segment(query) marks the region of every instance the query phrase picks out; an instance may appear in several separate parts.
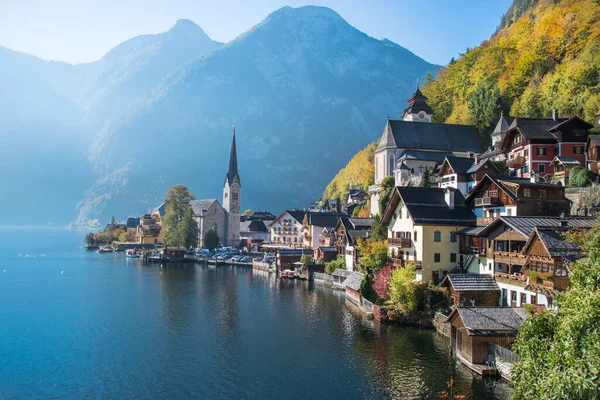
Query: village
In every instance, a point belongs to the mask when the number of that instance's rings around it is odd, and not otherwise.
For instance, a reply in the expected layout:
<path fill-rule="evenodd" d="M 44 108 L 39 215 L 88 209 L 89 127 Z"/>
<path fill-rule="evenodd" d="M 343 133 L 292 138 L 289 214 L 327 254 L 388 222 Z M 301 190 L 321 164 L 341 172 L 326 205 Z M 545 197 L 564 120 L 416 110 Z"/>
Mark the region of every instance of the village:
<path fill-rule="evenodd" d="M 474 126 L 432 123 L 433 112 L 418 85 L 400 119 L 383 121 L 384 130 L 375 152 L 373 184 L 367 187 L 351 186 L 345 198 L 323 199 L 303 209 L 289 209 L 276 216 L 266 210 L 241 211 L 242 187 L 237 160 L 236 134 L 234 125 L 228 166 L 221 199 L 189 199 L 195 227 L 193 245 L 174 249 L 163 243 L 165 217 L 169 211 L 168 200 L 147 214 L 118 223 L 114 218 L 102 232 L 88 237 L 88 248 L 101 251 L 126 250 L 133 256 L 148 254 L 158 262 L 189 260 L 217 264 L 240 264 L 272 272 L 286 279 L 308 279 L 345 292 L 347 300 L 362 312 L 384 322 L 434 328 L 447 337 L 457 359 L 479 374 L 501 376 L 510 380 L 512 364 L 520 357 L 510 349 L 524 320 L 537 311 L 558 309 L 557 299 L 570 285 L 571 265 L 585 255 L 580 239 L 595 226 L 600 194 L 595 188 L 600 161 L 600 135 L 589 134 L 594 125 L 575 116 L 560 116 L 557 109 L 548 118 L 532 119 L 501 115 L 491 137 L 491 145 L 482 151 L 480 134 Z"/>

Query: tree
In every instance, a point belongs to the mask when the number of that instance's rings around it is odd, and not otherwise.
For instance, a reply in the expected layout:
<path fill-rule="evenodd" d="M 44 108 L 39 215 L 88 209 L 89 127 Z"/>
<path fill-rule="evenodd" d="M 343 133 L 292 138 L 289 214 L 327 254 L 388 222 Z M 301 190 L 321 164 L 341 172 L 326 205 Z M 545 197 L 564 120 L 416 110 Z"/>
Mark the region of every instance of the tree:
<path fill-rule="evenodd" d="M 118 241 L 121 242 L 127 242 L 129 239 L 129 234 L 125 231 L 126 232 L 122 232 L 118 237 Z"/>
<path fill-rule="evenodd" d="M 514 399 L 542 398 L 547 399 L 596 399 L 600 390 L 600 229 L 598 224 L 584 239 L 583 247 L 586 256 L 570 266 L 570 277 L 571 287 L 557 298 L 558 312 L 546 311 L 538 315 L 533 315 L 521 325 L 513 348 L 520 354 L 520 359 L 513 368 L 512 378 L 515 388 Z M 578 234 L 572 234 L 569 240 L 577 240 Z"/>
<path fill-rule="evenodd" d="M 431 179 L 430 172 L 429 168 L 425 168 L 424 172 L 422 173 L 421 180 L 421 185 L 419 186 L 427 188 L 431 187 Z"/>
<path fill-rule="evenodd" d="M 306 265 L 314 264 L 314 258 L 312 254 L 303 254 L 300 259 L 300 262 L 304 263 Z"/>
<path fill-rule="evenodd" d="M 375 240 L 383 240 L 387 239 L 387 227 L 381 224 L 381 219 L 380 215 L 375 215 L 371 224 L 371 234 L 370 239 Z"/>
<path fill-rule="evenodd" d="M 382 215 L 387 207 L 395 186 L 395 178 L 392 176 L 386 176 L 382 181 L 380 185 L 381 189 L 381 192 L 379 200 L 379 214 Z"/>
<path fill-rule="evenodd" d="M 392 266 L 386 265 L 384 268 L 376 272 L 373 287 L 379 298 L 385 299 L 389 299 L 389 283 L 393 270 Z"/>
<path fill-rule="evenodd" d="M 415 268 L 414 264 L 408 264 L 405 267 L 394 269 L 391 275 L 389 286 L 389 297 L 402 312 L 412 312 L 416 310 L 418 302 L 418 293 L 422 285 L 415 281 Z"/>
<path fill-rule="evenodd" d="M 179 184 L 169 190 L 165 199 L 165 213 L 161 232 L 164 244 L 173 247 L 181 247 L 188 248 L 193 246 L 195 242 L 197 227 L 190 202 L 195 197 L 191 194 L 186 186 Z"/>
<path fill-rule="evenodd" d="M 491 129 L 498 120 L 501 111 L 500 100 L 500 95 L 497 86 L 491 81 L 483 81 L 478 85 L 469 98 L 469 109 L 473 123 L 476 126 L 480 133 L 490 133 Z"/>
<path fill-rule="evenodd" d="M 359 260 L 360 267 L 363 269 L 374 270 L 380 270 L 387 264 L 388 251 L 387 240 L 376 240 L 371 238 L 369 239 L 357 239 L 357 247 L 360 255 Z"/>
<path fill-rule="evenodd" d="M 338 256 L 337 258 L 327 263 L 325 267 L 325 272 L 326 274 L 330 274 L 337 269 L 341 269 L 346 270 L 345 260 L 344 256 Z"/>
<path fill-rule="evenodd" d="M 204 240 L 204 247 L 207 248 L 212 251 L 213 250 L 219 247 L 220 241 L 220 239 L 217 233 L 214 229 L 210 229 L 205 235 Z"/>
<path fill-rule="evenodd" d="M 251 215 L 253 211 L 250 209 L 246 209 L 243 213 L 243 215 L 248 216 L 250 216 Z"/>
<path fill-rule="evenodd" d="M 372 275 L 367 273 L 361 282 L 360 288 L 360 292 L 363 298 L 365 298 L 370 301 L 373 302 L 377 301 L 378 296 L 374 289 L 373 290 L 374 279 Z"/>
<path fill-rule="evenodd" d="M 591 186 L 595 180 L 596 176 L 594 172 L 585 168 L 579 167 L 573 167 L 569 173 L 568 184 L 569 187 L 584 187 Z"/>

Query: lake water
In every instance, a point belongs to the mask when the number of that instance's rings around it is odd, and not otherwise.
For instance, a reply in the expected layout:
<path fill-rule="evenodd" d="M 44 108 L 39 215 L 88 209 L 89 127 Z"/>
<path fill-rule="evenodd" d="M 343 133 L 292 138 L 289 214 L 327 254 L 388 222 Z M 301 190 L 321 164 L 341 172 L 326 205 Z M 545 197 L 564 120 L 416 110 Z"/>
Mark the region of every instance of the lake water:
<path fill-rule="evenodd" d="M 433 332 L 381 325 L 365 318 L 346 302 L 343 295 L 317 284 L 278 281 L 273 274 L 229 266 L 214 268 L 197 265 L 144 266 L 119 254 L 99 254 L 82 249 L 84 233 L 58 229 L 0 228 L 0 272 L 0 296 L 0 398 L 136 398 L 287 399 L 436 398 L 452 376 L 460 393 L 472 393 L 472 399 L 506 399 L 512 391 L 506 382 L 480 378 L 455 361 L 447 348 L 447 340 Z"/>

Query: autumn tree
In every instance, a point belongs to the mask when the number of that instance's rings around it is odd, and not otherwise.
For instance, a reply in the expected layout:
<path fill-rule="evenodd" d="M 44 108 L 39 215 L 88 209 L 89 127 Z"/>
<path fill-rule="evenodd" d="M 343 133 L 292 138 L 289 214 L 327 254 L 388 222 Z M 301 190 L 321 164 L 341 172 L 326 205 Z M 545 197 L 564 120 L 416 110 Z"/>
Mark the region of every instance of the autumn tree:
<path fill-rule="evenodd" d="M 383 268 L 387 262 L 388 251 L 387 242 L 385 239 L 381 240 L 377 240 L 371 238 L 367 239 L 357 239 L 357 247 L 359 254 L 359 261 L 360 267 L 364 270 L 379 270 Z"/>
<path fill-rule="evenodd" d="M 246 209 L 243 213 L 244 216 L 249 216 L 251 215 L 253 211 L 250 209 Z"/>
<path fill-rule="evenodd" d="M 193 247 L 196 241 L 197 227 L 190 201 L 195 199 L 186 186 L 179 184 L 169 190 L 165 199 L 165 214 L 163 220 L 161 232 L 163 242 L 166 246 L 187 248 Z"/>
<path fill-rule="evenodd" d="M 403 312 L 412 312 L 416 310 L 419 296 L 419 291 L 421 291 L 423 285 L 415 281 L 415 273 L 416 269 L 414 264 L 408 264 L 401 268 L 397 268 L 393 270 L 389 281 L 389 296 L 399 310 Z"/>

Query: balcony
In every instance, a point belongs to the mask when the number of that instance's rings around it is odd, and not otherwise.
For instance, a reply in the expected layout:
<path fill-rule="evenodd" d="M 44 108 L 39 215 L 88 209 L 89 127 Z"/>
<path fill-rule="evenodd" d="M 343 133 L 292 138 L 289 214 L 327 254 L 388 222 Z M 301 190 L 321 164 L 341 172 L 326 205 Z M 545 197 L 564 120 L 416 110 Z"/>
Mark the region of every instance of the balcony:
<path fill-rule="evenodd" d="M 411 239 L 405 238 L 388 238 L 388 246 L 393 246 L 401 248 L 410 248 L 411 246 Z"/>
<path fill-rule="evenodd" d="M 520 156 L 509 159 L 507 162 L 508 167 L 511 168 L 521 168 L 526 162 L 526 161 L 525 157 Z"/>
<path fill-rule="evenodd" d="M 565 276 L 556 276 L 551 278 L 545 279 L 539 279 L 533 283 L 534 289 L 547 289 L 551 290 L 556 291 L 564 290 L 570 286 L 570 282 L 569 277 Z"/>
<path fill-rule="evenodd" d="M 388 259 L 388 263 L 392 265 L 394 267 L 402 267 L 404 264 L 404 260 L 396 258 L 390 257 Z"/>
<path fill-rule="evenodd" d="M 497 282 L 509 284 L 518 286 L 522 287 L 526 287 L 527 285 L 527 278 L 524 276 L 511 275 L 503 273 L 495 273 L 494 275 Z"/>
<path fill-rule="evenodd" d="M 518 265 L 523 266 L 526 260 L 526 256 L 521 253 L 517 252 L 509 252 L 495 251 L 494 254 L 494 261 L 502 263 L 509 265 Z"/>
<path fill-rule="evenodd" d="M 477 226 L 486 226 L 493 222 L 495 219 L 495 217 L 479 217 L 481 218 L 477 218 L 476 222 Z"/>

